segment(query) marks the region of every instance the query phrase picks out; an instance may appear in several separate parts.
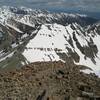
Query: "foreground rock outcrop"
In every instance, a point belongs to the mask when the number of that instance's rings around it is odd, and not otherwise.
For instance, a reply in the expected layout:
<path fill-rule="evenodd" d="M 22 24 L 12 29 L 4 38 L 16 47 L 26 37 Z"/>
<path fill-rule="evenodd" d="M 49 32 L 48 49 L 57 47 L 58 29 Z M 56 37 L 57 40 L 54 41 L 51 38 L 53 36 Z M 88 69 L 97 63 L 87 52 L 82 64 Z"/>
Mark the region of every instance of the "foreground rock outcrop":
<path fill-rule="evenodd" d="M 82 72 L 80 72 L 80 66 L 73 65 L 73 64 L 68 65 L 67 63 L 63 63 L 59 61 L 60 62 L 39 62 L 35 63 L 25 66 L 20 69 L 13 70 L 0 72 L 0 100 L 71 100 L 67 98 L 74 98 L 74 100 L 76 100 L 76 98 L 82 96 L 82 92 L 84 92 L 88 94 L 92 94 L 92 92 L 94 96 L 100 96 L 100 79 L 94 74 L 86 74 Z"/>

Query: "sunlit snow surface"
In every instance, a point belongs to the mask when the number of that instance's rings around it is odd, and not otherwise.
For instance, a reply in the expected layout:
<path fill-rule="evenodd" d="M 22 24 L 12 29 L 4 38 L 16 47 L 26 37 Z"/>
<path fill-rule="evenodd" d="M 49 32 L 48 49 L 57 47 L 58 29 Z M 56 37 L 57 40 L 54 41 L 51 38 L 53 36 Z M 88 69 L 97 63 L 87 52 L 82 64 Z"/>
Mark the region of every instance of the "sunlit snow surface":
<path fill-rule="evenodd" d="M 26 47 L 28 48 L 23 52 L 23 54 L 27 59 L 27 60 L 31 62 L 42 61 L 57 61 L 61 60 L 57 54 L 56 55 L 55 49 L 57 48 L 63 50 L 63 52 L 67 52 L 66 51 L 64 44 L 66 43 L 66 41 L 62 34 L 59 34 L 61 33 L 56 31 L 58 30 L 52 30 L 52 31 L 48 29 L 49 28 L 45 25 L 42 25 L 41 29 L 40 30 L 37 35 L 36 35 L 34 39 L 30 40 L 30 41 L 27 45 Z M 50 27 L 55 27 L 55 25 L 53 26 L 50 25 Z M 63 30 L 62 30 L 63 32 L 65 31 Z"/>

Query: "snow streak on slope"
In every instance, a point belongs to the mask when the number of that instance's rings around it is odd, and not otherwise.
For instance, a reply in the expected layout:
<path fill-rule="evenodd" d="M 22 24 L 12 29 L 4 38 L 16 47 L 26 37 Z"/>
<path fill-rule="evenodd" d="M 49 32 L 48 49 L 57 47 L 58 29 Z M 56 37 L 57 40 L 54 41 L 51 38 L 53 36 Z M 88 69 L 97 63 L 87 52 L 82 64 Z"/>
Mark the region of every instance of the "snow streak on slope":
<path fill-rule="evenodd" d="M 13 56 L 14 52 L 11 53 L 1 59 L 0 58 L 0 62 L 6 60 L 4 59 L 9 58 Z"/>
<path fill-rule="evenodd" d="M 92 62 L 90 58 L 86 58 L 85 60 L 85 55 L 83 54 L 82 53 L 76 45 L 75 41 L 73 39 L 74 50 L 76 51 L 80 58 L 79 63 L 74 62 L 76 63 L 75 64 L 87 66 L 94 70 L 95 71 L 100 70 L 100 69 L 99 65 L 100 65 L 100 59 L 96 58 L 97 59 L 99 60 L 96 60 L 99 61 L 99 63 L 97 61 L 96 63 L 96 65 Z M 76 36 L 78 40 L 82 47 L 83 46 L 88 46 L 87 41 L 88 41 L 87 37 L 85 37 L 80 31 L 80 35 L 77 35 L 77 32 L 76 35 Z M 73 33 L 72 35 L 73 31 L 70 26 L 70 25 L 67 27 L 66 27 L 69 33 L 70 33 L 71 39 L 73 37 Z M 98 39 L 97 41 L 99 41 Z M 100 38 L 99 37 L 99 39 L 100 39 Z M 100 55 L 99 56 L 100 58 Z"/>
<path fill-rule="evenodd" d="M 24 33 L 22 31 L 15 27 L 7 23 L 6 24 L 7 26 L 11 28 L 20 33 Z"/>

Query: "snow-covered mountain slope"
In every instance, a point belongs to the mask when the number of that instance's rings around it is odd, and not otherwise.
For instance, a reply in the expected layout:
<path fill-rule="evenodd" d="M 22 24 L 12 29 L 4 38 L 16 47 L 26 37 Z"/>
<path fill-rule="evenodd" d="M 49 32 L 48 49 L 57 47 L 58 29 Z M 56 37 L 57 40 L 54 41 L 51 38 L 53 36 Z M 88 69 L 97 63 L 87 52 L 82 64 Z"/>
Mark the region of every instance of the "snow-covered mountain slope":
<path fill-rule="evenodd" d="M 57 24 L 46 24 L 41 26 L 41 29 L 40 29 L 35 37 L 36 38 L 31 39 L 27 45 L 26 44 L 26 48 L 23 53 L 23 54 L 27 59 L 29 62 L 44 61 L 56 61 L 61 60 L 60 56 L 57 54 L 65 53 L 65 55 L 69 57 L 70 56 L 73 60 L 75 64 L 82 65 L 86 66 L 92 69 L 97 72 L 100 70 L 100 56 L 99 52 L 100 48 L 100 44 L 97 42 L 100 41 L 100 36 L 96 33 L 92 33 L 96 35 L 93 38 L 92 34 L 86 32 L 85 34 L 81 27 L 78 24 L 74 23 L 74 24 L 70 24 L 67 26 L 65 26 Z M 73 26 L 75 29 L 74 31 L 72 28 Z"/>
<path fill-rule="evenodd" d="M 0 9 L 0 66 L 1 68 L 5 68 L 11 66 L 16 66 L 16 67 L 24 65 L 29 63 L 41 61 L 43 62 L 46 61 L 58 61 L 60 60 L 69 64 L 72 63 L 83 66 L 86 68 L 87 67 L 91 68 L 93 70 L 87 69 L 89 70 L 84 70 L 84 72 L 88 73 L 93 71 L 98 74 L 100 71 L 100 43 L 97 41 L 100 41 L 100 23 L 95 23 L 98 21 L 85 15 L 74 14 L 58 13 L 51 13 L 47 11 L 35 10 L 23 8 L 5 7 L 4 7 Z"/>

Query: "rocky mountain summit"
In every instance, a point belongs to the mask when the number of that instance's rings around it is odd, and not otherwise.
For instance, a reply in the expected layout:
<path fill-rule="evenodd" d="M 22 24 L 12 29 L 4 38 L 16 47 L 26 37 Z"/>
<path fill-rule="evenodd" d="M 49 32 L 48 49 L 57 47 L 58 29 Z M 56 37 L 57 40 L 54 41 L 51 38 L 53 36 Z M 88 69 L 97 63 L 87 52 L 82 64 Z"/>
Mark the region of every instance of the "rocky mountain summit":
<path fill-rule="evenodd" d="M 20 69 L 9 71 L 0 72 L 0 100 L 78 100 L 79 97 L 84 98 L 90 98 L 99 97 L 100 95 L 100 79 L 94 74 L 85 74 L 82 72 L 80 72 L 81 67 L 80 66 L 76 66 L 73 64 L 63 63 L 60 61 L 58 62 L 41 62 L 33 63 L 29 65 L 25 66 Z M 86 100 L 88 99 L 83 99 Z M 84 94 L 85 92 L 85 96 Z M 98 98 L 97 100 L 99 100 Z"/>

